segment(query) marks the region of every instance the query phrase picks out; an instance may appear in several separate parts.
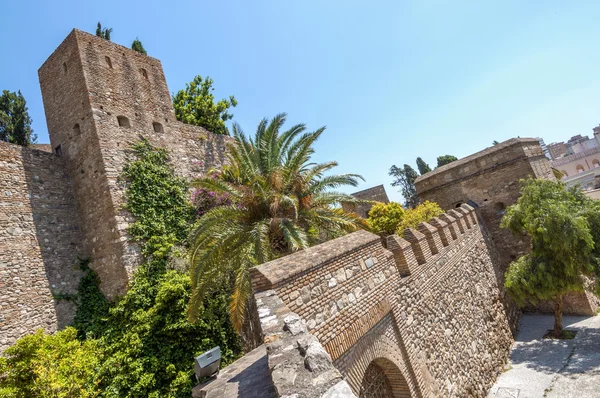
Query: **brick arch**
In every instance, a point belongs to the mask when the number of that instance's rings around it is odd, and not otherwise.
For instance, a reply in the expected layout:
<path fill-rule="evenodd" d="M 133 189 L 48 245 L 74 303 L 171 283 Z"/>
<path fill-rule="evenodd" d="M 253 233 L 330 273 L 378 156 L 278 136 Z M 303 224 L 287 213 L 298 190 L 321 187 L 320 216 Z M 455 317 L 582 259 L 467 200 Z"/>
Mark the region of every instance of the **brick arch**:
<path fill-rule="evenodd" d="M 363 377 L 359 394 L 359 398 L 411 398 L 410 389 L 407 382 L 399 368 L 391 361 L 385 358 L 375 358 L 368 366 Z"/>
<path fill-rule="evenodd" d="M 381 367 L 391 384 L 393 379 L 397 388 L 396 393 L 401 395 L 394 395 L 402 398 L 415 397 L 421 397 L 421 393 L 415 376 L 410 364 L 406 353 L 401 346 L 401 341 L 391 315 L 390 313 L 374 326 L 355 344 L 342 355 L 334 361 L 334 365 L 342 374 L 351 387 L 355 394 L 359 395 L 367 369 L 373 363 Z"/>

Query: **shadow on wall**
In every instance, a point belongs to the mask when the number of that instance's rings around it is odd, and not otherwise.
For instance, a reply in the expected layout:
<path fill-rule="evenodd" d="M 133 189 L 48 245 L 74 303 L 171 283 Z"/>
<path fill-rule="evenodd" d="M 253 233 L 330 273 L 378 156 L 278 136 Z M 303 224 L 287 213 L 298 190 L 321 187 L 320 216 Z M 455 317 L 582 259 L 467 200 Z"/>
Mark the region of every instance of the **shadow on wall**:
<path fill-rule="evenodd" d="M 500 294 L 500 299 L 509 322 L 509 326 L 514 338 L 518 331 L 520 316 L 521 318 L 521 310 L 508 293 L 504 285 L 504 274 L 506 270 L 506 264 L 504 264 L 492 237 L 485 227 L 482 228 L 480 222 L 480 226 L 489 256 L 492 261 L 494 274 Z M 476 216 L 480 217 L 479 209 Z"/>
<path fill-rule="evenodd" d="M 32 223 L 30 233 L 35 235 L 35 241 L 28 243 L 35 251 L 42 266 L 27 270 L 35 280 L 36 296 L 31 304 L 35 307 L 34 311 L 41 311 L 40 305 L 47 312 L 49 301 L 53 303 L 57 328 L 62 329 L 71 323 L 76 309 L 72 301 L 60 299 L 60 296 L 75 294 L 82 274 L 79 265 L 80 258 L 85 258 L 81 247 L 82 237 L 78 222 L 77 211 L 71 185 L 64 166 L 65 159 L 57 155 L 36 150 L 22 149 L 21 153 L 28 201 L 24 208 L 30 207 L 31 214 L 22 214 L 23 219 L 31 217 Z M 51 319 L 43 319 L 37 327 L 47 326 L 47 329 L 55 329 Z M 43 313 L 42 318 L 50 317 L 47 313 Z"/>

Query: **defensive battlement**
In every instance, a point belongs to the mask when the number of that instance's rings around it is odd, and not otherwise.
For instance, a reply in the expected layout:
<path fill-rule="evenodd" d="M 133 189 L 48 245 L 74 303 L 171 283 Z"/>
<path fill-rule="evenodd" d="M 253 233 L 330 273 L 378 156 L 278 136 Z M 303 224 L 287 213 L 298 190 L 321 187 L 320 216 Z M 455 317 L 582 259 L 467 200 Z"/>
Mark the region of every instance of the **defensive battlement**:
<path fill-rule="evenodd" d="M 485 173 L 489 170 L 525 159 L 545 156 L 536 138 L 513 138 L 466 157 L 437 168 L 430 172 L 418 177 L 415 182 L 418 194 L 422 195 L 431 190 L 439 188 L 447 184 L 454 184 L 460 181 L 472 178 L 477 175 Z"/>
<path fill-rule="evenodd" d="M 439 344 L 461 344 L 462 335 L 454 335 L 454 328 L 461 328 L 460 334 L 471 328 L 477 335 L 487 320 L 473 321 L 467 300 L 478 300 L 485 289 L 488 303 L 484 305 L 503 325 L 499 334 L 503 353 L 508 349 L 511 339 L 494 273 L 495 253 L 486 244 L 486 233 L 473 207 L 464 205 L 404 231 L 403 236 L 393 235 L 383 238 L 362 230 L 250 269 L 274 384 L 280 395 L 307 392 L 299 386 L 317 386 L 308 396 L 322 396 L 325 388 L 346 389 L 340 373 L 356 395 L 360 395 L 363 381 L 370 361 L 382 356 L 393 362 L 401 374 L 396 381 L 397 392 L 414 396 L 447 396 L 446 386 L 434 386 L 431 382 L 438 372 L 447 372 L 447 364 L 437 361 L 441 351 Z M 318 352 L 322 352 L 323 368 L 313 374 L 305 365 L 314 360 L 304 347 L 311 346 Z M 298 377 L 294 383 L 279 374 L 291 368 L 298 369 Z M 459 294 L 464 302 L 454 304 L 454 294 Z M 329 372 L 325 381 L 320 372 Z M 489 342 L 484 342 L 481 349 L 485 351 Z M 441 343 L 439 331 L 446 343 Z M 299 346 L 299 351 L 290 348 Z"/>
<path fill-rule="evenodd" d="M 378 235 L 362 230 L 344 236 L 252 268 L 251 273 L 254 291 L 258 292 L 274 289 L 289 289 L 290 285 L 307 278 L 315 285 L 321 285 L 321 293 L 371 268 L 383 258 L 394 258 L 396 266 L 404 277 L 418 271 L 417 267 L 430 261 L 448 247 L 455 244 L 478 223 L 474 208 L 464 203 L 460 208 L 451 210 L 426 222 L 420 223 L 416 229 L 406 229 L 402 237 L 391 235 L 382 240 Z M 310 302 L 310 295 L 291 294 L 290 301 L 296 300 L 296 304 Z M 325 279 L 316 282 L 317 275 L 323 275 Z"/>

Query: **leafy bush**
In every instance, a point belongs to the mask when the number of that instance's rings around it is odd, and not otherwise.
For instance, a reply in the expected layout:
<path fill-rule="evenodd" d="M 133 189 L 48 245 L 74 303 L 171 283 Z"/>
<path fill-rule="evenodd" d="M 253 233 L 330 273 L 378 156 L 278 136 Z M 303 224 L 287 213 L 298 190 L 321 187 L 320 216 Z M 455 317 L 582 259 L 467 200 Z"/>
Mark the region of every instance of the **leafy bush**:
<path fill-rule="evenodd" d="M 214 81 L 209 77 L 203 78 L 198 75 L 188 84 L 186 84 L 186 88 L 177 92 L 172 98 L 176 119 L 184 123 L 203 127 L 215 134 L 219 134 L 230 135 L 225 123 L 234 117 L 229 113 L 229 109 L 237 106 L 238 102 L 233 95 L 215 102 L 213 85 Z"/>
<path fill-rule="evenodd" d="M 111 310 L 108 327 L 101 339 L 106 355 L 97 376 L 102 381 L 100 385 L 107 397 L 190 397 L 193 384 L 193 358 L 203 352 L 218 345 L 220 345 L 224 365 L 237 358 L 240 351 L 237 335 L 231 326 L 227 312 L 228 296 L 224 294 L 215 294 L 205 301 L 199 321 L 192 323 L 188 322 L 186 316 L 187 304 L 190 297 L 190 279 L 188 275 L 172 270 L 165 272 L 155 284 L 141 272 L 136 275 L 136 279 L 127 293 Z"/>
<path fill-rule="evenodd" d="M 436 217 L 444 213 L 440 206 L 434 202 L 426 201 L 423 203 L 418 205 L 414 208 L 406 210 L 403 218 L 397 230 L 398 236 L 403 236 L 404 229 L 409 228 L 416 228 L 420 222 L 428 222 L 431 218 Z"/>
<path fill-rule="evenodd" d="M 228 193 L 222 192 L 218 192 L 202 187 L 197 187 L 192 194 L 192 202 L 196 210 L 197 215 L 201 216 L 213 208 L 221 206 L 228 206 L 232 204 L 232 198 Z M 206 178 L 211 178 L 217 181 L 220 174 L 214 171 Z"/>
<path fill-rule="evenodd" d="M 99 287 L 100 279 L 96 273 L 88 267 L 90 259 L 81 260 L 80 267 L 85 273 L 80 280 L 75 300 L 78 309 L 74 318 L 73 325 L 77 329 L 79 338 L 84 339 L 89 333 L 89 337 L 96 337 L 101 336 L 111 303 L 103 295 Z"/>
<path fill-rule="evenodd" d="M 396 202 L 391 202 L 387 204 L 383 203 L 378 203 L 373 206 L 369 212 L 368 218 L 367 222 L 372 231 L 378 234 L 385 235 L 390 235 L 395 232 L 402 221 L 405 212 L 401 204 Z"/>
<path fill-rule="evenodd" d="M 510 206 L 502 220 L 501 226 L 520 236 L 525 232 L 531 237 L 531 252 L 511 263 L 505 275 L 505 286 L 518 304 L 523 304 L 528 301 L 534 303 L 538 300 L 555 300 L 555 316 L 554 335 L 559 338 L 562 328 L 562 311 L 564 294 L 574 291 L 581 291 L 585 289 L 584 277 L 598 276 L 600 271 L 597 246 L 600 242 L 600 208 L 596 202 L 586 197 L 579 188 L 566 188 L 563 183 L 554 181 L 537 179 L 522 180 L 521 195 L 516 204 Z"/>
<path fill-rule="evenodd" d="M 21 398 L 38 397 L 42 398 L 93 397 L 99 396 L 100 391 L 94 379 L 94 374 L 103 357 L 100 345 L 97 340 L 87 340 L 82 342 L 77 339 L 77 329 L 69 327 L 64 330 L 51 335 L 40 329 L 33 334 L 20 338 L 15 345 L 7 349 L 0 361 L 0 396 L 10 398 Z"/>

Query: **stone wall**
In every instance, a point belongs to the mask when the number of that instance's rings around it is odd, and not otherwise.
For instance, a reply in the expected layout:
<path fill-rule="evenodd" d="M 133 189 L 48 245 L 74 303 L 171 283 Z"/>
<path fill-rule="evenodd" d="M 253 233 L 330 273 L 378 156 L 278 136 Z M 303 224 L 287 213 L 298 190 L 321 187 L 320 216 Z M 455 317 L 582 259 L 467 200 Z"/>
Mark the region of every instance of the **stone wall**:
<path fill-rule="evenodd" d="M 188 179 L 199 176 L 211 167 L 223 165 L 226 158 L 226 144 L 232 140 L 228 137 L 215 135 L 200 127 L 185 125 L 176 121 L 170 96 L 160 61 L 122 46 L 78 30 L 73 30 L 40 68 L 39 75 L 51 145 L 67 159 L 67 170 L 73 182 L 75 199 L 82 224 L 83 242 L 90 249 L 91 267 L 100 275 L 102 291 L 110 298 L 123 294 L 133 271 L 141 260 L 139 248 L 129 240 L 127 229 L 132 219 L 122 208 L 125 185 L 118 178 L 129 155 L 128 148 L 143 137 L 156 146 L 167 148 L 177 172 Z"/>
<path fill-rule="evenodd" d="M 387 194 L 383 185 L 379 185 L 374 187 L 350 194 L 358 199 L 385 203 L 389 203 L 389 200 Z M 364 203 L 358 204 L 346 203 L 342 203 L 343 211 L 350 212 L 354 212 L 364 218 L 367 218 L 369 212 L 372 207 L 372 204 Z"/>
<path fill-rule="evenodd" d="M 315 337 L 328 353 L 335 367 L 357 396 L 374 387 L 367 382 L 375 374 L 381 374 L 385 386 L 397 396 L 431 397 L 446 396 L 484 396 L 504 364 L 512 341 L 512 337 L 494 271 L 499 259 L 485 229 L 481 226 L 473 209 L 466 205 L 453 212 L 421 224 L 418 230 L 406 230 L 404 239 L 393 235 L 386 240 L 386 250 L 378 236 L 360 231 L 286 257 L 252 268 L 251 273 L 265 331 L 267 347 L 284 333 L 283 325 L 274 323 L 281 308 L 299 317 L 306 332 Z M 292 357 L 284 359 L 268 350 L 269 355 L 278 358 L 277 366 L 306 373 L 301 351 L 292 345 L 287 349 Z M 287 395 L 295 392 L 307 397 L 320 396 L 300 389 L 287 389 Z M 263 299 L 267 293 L 273 298 L 270 305 Z"/>
<path fill-rule="evenodd" d="M 63 300 L 54 300 L 53 295 L 76 293 L 80 275 L 78 257 L 85 257 L 86 253 L 81 244 L 77 213 L 70 180 L 65 172 L 65 159 L 49 153 L 0 142 L 0 353 L 18 339 L 40 327 L 51 333 L 69 324 L 72 320 L 75 308 L 71 302 Z"/>
<path fill-rule="evenodd" d="M 500 222 L 507 207 L 516 202 L 520 194 L 519 180 L 531 177 L 555 180 L 553 173 L 537 139 L 533 138 L 520 138 L 509 140 L 439 168 L 418 178 L 415 183 L 419 199 L 437 202 L 443 209 L 451 209 L 467 202 L 477 205 L 495 244 L 500 253 L 502 266 L 501 275 L 505 270 L 507 265 L 512 261 L 528 251 L 529 241 L 525 238 L 517 238 L 510 231 L 500 228 Z"/>
<path fill-rule="evenodd" d="M 544 154 L 538 140 L 533 138 L 519 138 L 509 140 L 439 168 L 418 178 L 415 183 L 420 200 L 429 200 L 437 202 L 441 207 L 450 209 L 463 203 L 470 203 L 477 207 L 490 234 L 493 245 L 497 248 L 500 258 L 496 272 L 498 284 L 504 291 L 504 274 L 509 264 L 530 250 L 530 240 L 526 235 L 517 236 L 507 229 L 499 227 L 507 207 L 515 203 L 520 195 L 519 179 L 533 178 L 555 180 L 548 160 Z M 565 306 L 566 313 L 583 314 L 593 313 L 598 306 L 592 296 L 582 293 L 572 293 L 567 299 Z M 511 321 L 511 326 L 514 332 L 518 326 L 519 310 L 505 292 L 503 292 L 505 308 Z M 544 304 L 540 303 L 539 310 L 545 313 L 548 309 L 548 303 Z"/>

